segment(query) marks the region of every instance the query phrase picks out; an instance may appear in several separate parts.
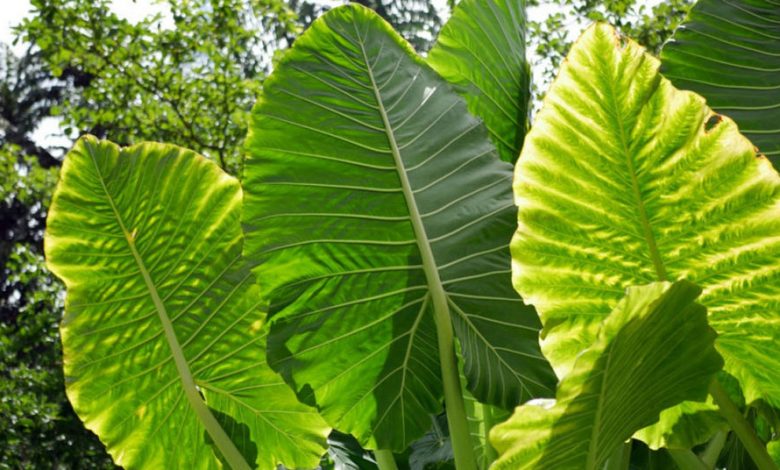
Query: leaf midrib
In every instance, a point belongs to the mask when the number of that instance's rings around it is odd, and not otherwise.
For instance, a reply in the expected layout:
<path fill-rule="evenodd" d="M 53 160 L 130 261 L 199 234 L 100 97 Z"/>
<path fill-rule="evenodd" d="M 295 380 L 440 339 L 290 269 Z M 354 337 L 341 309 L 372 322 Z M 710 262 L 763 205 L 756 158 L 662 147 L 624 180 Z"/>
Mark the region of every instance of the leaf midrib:
<path fill-rule="evenodd" d="M 631 178 L 632 192 L 639 214 L 640 223 L 642 227 L 644 238 L 650 253 L 650 257 L 655 269 L 658 281 L 667 281 L 667 275 L 664 264 L 660 256 L 639 185 L 638 176 L 630 150 L 622 115 L 618 102 L 617 91 L 610 76 L 607 80 L 611 96 L 610 103 L 613 107 L 614 117 L 617 122 L 620 145 Z M 601 382 L 601 391 L 599 395 L 594 425 L 592 429 L 588 455 L 588 469 L 595 468 L 598 446 L 598 438 L 600 434 L 600 424 L 611 357 L 612 347 L 610 349 Z"/>
<path fill-rule="evenodd" d="M 618 125 L 620 145 L 623 155 L 625 158 L 631 179 L 632 191 L 639 214 L 640 223 L 642 227 L 644 237 L 650 253 L 650 257 L 655 269 L 657 277 L 659 281 L 667 281 L 667 276 L 664 264 L 660 256 L 652 229 L 649 220 L 646 207 L 640 190 L 637 172 L 630 150 L 627 139 L 622 115 L 617 97 L 617 92 L 611 79 L 607 80 L 611 94 L 611 103 L 613 106 L 614 115 Z"/>
<path fill-rule="evenodd" d="M 378 107 L 378 111 L 382 118 L 386 135 L 390 146 L 398 176 L 401 183 L 403 194 L 406 201 L 415 236 L 416 244 L 420 252 L 423 269 L 433 304 L 435 316 L 445 316 L 449 325 L 450 315 L 447 300 L 447 295 L 444 289 L 435 260 L 427 233 L 419 210 L 414 195 L 395 135 L 371 66 L 366 51 L 365 44 L 356 27 L 356 37 L 365 63 L 367 67 L 367 71 Z"/>
<path fill-rule="evenodd" d="M 368 57 L 364 41 L 357 28 L 357 24 L 353 23 L 356 35 L 378 107 L 378 111 L 382 119 L 412 223 L 433 307 L 433 314 L 436 331 L 439 361 L 445 401 L 448 408 L 448 421 L 451 427 L 461 425 L 467 429 L 467 423 L 457 368 L 457 359 L 455 355 L 455 341 L 447 294 L 442 283 L 432 250 L 431 243 L 424 226 L 392 126 L 387 112 Z M 467 441 L 468 435 L 453 431 L 452 436 L 456 462 L 466 470 L 475 469 L 476 460 Z"/>
<path fill-rule="evenodd" d="M 160 320 L 162 324 L 166 339 L 174 359 L 183 389 L 192 409 L 223 455 L 233 468 L 240 470 L 250 470 L 250 467 L 229 437 L 202 400 L 193 378 L 187 361 L 176 335 L 170 318 L 153 281 L 135 245 L 135 234 L 128 231 L 112 197 L 108 190 L 106 183 L 91 147 L 86 150 L 93 164 L 102 188 L 137 265 L 141 273 Z"/>

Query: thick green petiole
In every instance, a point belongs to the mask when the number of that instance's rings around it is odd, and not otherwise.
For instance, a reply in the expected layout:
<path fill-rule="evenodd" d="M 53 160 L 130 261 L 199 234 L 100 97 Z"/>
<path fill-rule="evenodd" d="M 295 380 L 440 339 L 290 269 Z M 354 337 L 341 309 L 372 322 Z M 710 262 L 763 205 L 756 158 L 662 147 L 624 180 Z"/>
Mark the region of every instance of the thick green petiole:
<path fill-rule="evenodd" d="M 719 408 L 720 412 L 725 418 L 755 463 L 759 470 L 778 470 L 777 466 L 769 455 L 763 442 L 759 439 L 751 425 L 745 419 L 736 406 L 731 400 L 726 392 L 718 380 L 714 379 L 710 385 L 709 391 Z"/>
<path fill-rule="evenodd" d="M 701 460 L 706 465 L 708 470 L 714 468 L 718 458 L 725 444 L 727 436 L 727 432 L 723 431 L 719 431 L 710 441 L 704 451 L 700 455 Z"/>
<path fill-rule="evenodd" d="M 623 444 L 615 449 L 605 465 L 603 470 L 628 470 L 630 464 L 631 448 L 631 443 L 630 441 Z"/>
<path fill-rule="evenodd" d="M 379 470 L 398 470 L 395 460 L 393 456 L 392 451 L 384 449 L 376 449 L 374 453 Z"/>
<path fill-rule="evenodd" d="M 445 401 L 449 431 L 457 470 L 477 470 L 476 461 L 470 436 L 458 370 L 454 344 L 454 336 L 443 292 L 434 292 L 433 297 L 442 377 L 443 381 Z M 437 294 L 443 297 L 437 302 Z"/>
<path fill-rule="evenodd" d="M 712 467 L 708 467 L 695 453 L 687 449 L 667 449 L 667 451 L 680 470 L 712 470 Z"/>
<path fill-rule="evenodd" d="M 483 423 L 483 438 L 485 443 L 484 458 L 484 464 L 480 467 L 486 469 L 497 459 L 497 453 L 490 443 L 489 438 L 489 433 L 491 429 L 495 424 L 495 422 L 491 406 L 486 404 L 480 404 L 482 409 Z"/>

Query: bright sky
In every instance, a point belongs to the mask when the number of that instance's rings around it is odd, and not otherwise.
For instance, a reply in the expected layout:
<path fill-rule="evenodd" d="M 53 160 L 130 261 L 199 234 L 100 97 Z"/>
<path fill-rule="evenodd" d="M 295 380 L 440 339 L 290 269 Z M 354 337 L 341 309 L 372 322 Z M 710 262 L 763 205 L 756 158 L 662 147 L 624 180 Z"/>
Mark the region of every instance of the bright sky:
<path fill-rule="evenodd" d="M 112 0 L 111 4 L 113 9 L 118 15 L 131 21 L 136 22 L 149 15 L 157 13 L 163 13 L 167 11 L 167 7 L 155 0 Z M 5 0 L 3 7 L 3 15 L 0 21 L 0 41 L 9 44 L 13 39 L 11 28 L 31 13 L 30 0 Z M 17 44 L 13 49 L 18 53 L 24 50 L 24 44 Z"/>

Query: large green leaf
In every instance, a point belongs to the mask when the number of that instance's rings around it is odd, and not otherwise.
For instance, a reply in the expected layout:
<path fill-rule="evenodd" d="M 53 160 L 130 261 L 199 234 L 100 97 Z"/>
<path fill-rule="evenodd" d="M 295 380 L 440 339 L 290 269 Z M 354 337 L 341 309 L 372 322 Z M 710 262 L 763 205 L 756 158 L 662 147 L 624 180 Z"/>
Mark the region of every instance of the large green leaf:
<path fill-rule="evenodd" d="M 679 91 L 658 73 L 658 62 L 633 41 L 621 43 L 611 26 L 596 25 L 587 30 L 573 48 L 550 89 L 516 167 L 515 191 L 519 212 L 519 226 L 512 244 L 515 286 L 524 298 L 536 306 L 544 324 L 542 349 L 561 377 L 570 369 L 578 352 L 593 342 L 600 321 L 613 309 L 626 287 L 659 280 L 687 278 L 705 289 L 700 301 L 707 307 L 710 323 L 719 335 L 716 346 L 725 359 L 725 369 L 741 381 L 748 403 L 762 396 L 774 404 L 780 403 L 780 178 L 767 159 L 756 159 L 752 144 L 740 135 L 734 122 L 725 117 L 717 123 L 707 122 L 713 113 L 696 93 Z"/>
<path fill-rule="evenodd" d="M 314 467 L 325 450 L 326 425 L 312 409 L 298 403 L 294 394 L 267 365 L 264 357 L 265 317 L 258 305 L 259 294 L 249 269 L 241 259 L 242 234 L 239 219 L 242 194 L 238 183 L 205 158 L 177 147 L 158 144 L 143 144 L 123 149 L 90 137 L 81 139 L 66 157 L 47 221 L 46 248 L 48 267 L 67 284 L 66 312 L 61 326 L 67 394 L 80 417 L 102 440 L 117 463 L 130 468 L 215 468 L 219 467 L 203 422 L 216 420 L 248 460 L 263 469 L 275 469 L 278 462 L 293 467 Z"/>
<path fill-rule="evenodd" d="M 455 87 L 466 100 L 469 111 L 483 120 L 503 160 L 514 163 L 519 155 L 526 129 L 530 91 L 529 69 L 525 54 L 525 35 L 526 29 L 525 0 L 464 0 L 458 3 L 446 25 L 442 29 L 428 56 L 428 64 Z"/>
<path fill-rule="evenodd" d="M 496 470 L 546 469 L 565 470 L 599 470 L 614 451 L 637 430 L 653 422 L 662 410 L 685 400 L 704 399 L 709 383 L 723 364 L 713 346 L 715 334 L 708 326 L 705 309 L 694 301 L 702 290 L 686 281 L 679 281 L 675 284 L 659 283 L 629 288 L 626 295 L 604 322 L 594 343 L 579 355 L 573 368 L 559 385 L 555 405 L 546 407 L 531 403 L 518 407 L 508 421 L 493 428 L 489 437 L 501 456 L 492 468 Z"/>
<path fill-rule="evenodd" d="M 245 175 L 246 201 L 244 205 L 245 253 L 252 259 L 273 319 L 269 344 L 269 361 L 305 399 L 314 401 L 332 426 L 355 435 L 364 446 L 401 449 L 429 428 L 429 415 L 440 412 L 441 388 L 433 304 L 450 316 L 462 347 L 470 390 L 481 400 L 509 407 L 539 394 L 550 394 L 554 376 L 538 349 L 538 320 L 532 308 L 525 306 L 511 287 L 508 244 L 514 225 L 510 165 L 500 160 L 481 123 L 468 114 L 465 103 L 437 76 L 385 22 L 365 7 L 351 5 L 329 11 L 295 42 L 266 83 L 252 115 Z"/>
<path fill-rule="evenodd" d="M 776 166 L 780 164 L 780 3 L 776 0 L 699 0 L 692 8 L 687 19 L 661 51 L 662 73 L 679 88 L 693 90 L 705 97 L 712 108 L 727 115 L 736 121 L 742 131 Z"/>

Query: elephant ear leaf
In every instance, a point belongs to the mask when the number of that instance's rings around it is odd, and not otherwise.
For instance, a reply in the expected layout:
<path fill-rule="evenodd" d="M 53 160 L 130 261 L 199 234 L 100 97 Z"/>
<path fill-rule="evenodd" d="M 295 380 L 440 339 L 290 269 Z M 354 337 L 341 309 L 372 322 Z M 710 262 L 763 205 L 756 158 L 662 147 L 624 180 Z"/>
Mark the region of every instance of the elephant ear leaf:
<path fill-rule="evenodd" d="M 753 145 L 740 134 L 735 123 L 726 116 L 711 124 L 714 115 L 699 95 L 678 90 L 658 72 L 659 62 L 631 40 L 622 42 L 611 27 L 601 24 L 589 28 L 573 47 L 546 98 L 516 167 L 515 188 L 519 225 L 512 243 L 514 284 L 525 300 L 535 305 L 544 325 L 542 349 L 561 377 L 571 368 L 578 353 L 593 342 L 601 320 L 615 307 L 626 287 L 662 280 L 688 279 L 704 289 L 700 301 L 708 309 L 709 323 L 719 334 L 716 346 L 725 359 L 725 370 L 740 380 L 748 403 L 762 397 L 774 405 L 780 404 L 780 198 L 780 178 L 766 158 L 756 158 Z"/>
<path fill-rule="evenodd" d="M 555 405 L 546 407 L 531 403 L 518 407 L 508 421 L 493 428 L 489 437 L 499 453 L 499 458 L 491 468 L 497 470 L 514 470 L 548 468 L 559 470 L 597 470 L 634 432 L 656 420 L 662 410 L 686 400 L 704 399 L 709 384 L 723 363 L 713 345 L 716 333 L 707 325 L 705 308 L 694 302 L 702 290 L 687 281 L 673 283 L 658 283 L 629 288 L 626 295 L 605 320 L 594 343 L 578 356 L 572 369 L 560 382 Z"/>
<path fill-rule="evenodd" d="M 236 468 L 276 469 L 278 464 L 296 467 L 315 467 L 326 448 L 327 426 L 313 409 L 300 404 L 291 390 L 266 364 L 264 316 L 251 272 L 241 258 L 242 236 L 239 217 L 242 194 L 238 183 L 205 158 L 178 147 L 158 144 L 142 144 L 124 149 L 89 137 L 80 139 L 65 159 L 48 217 L 45 244 L 48 267 L 67 284 L 66 312 L 61 326 L 67 394 L 81 420 L 100 437 L 117 463 L 128 468 L 220 468 L 219 459 Z"/>
<path fill-rule="evenodd" d="M 780 164 L 780 3 L 774 0 L 699 0 L 692 8 L 686 20 L 675 32 L 671 40 L 665 44 L 661 53 L 662 73 L 677 87 L 694 91 L 704 96 L 713 109 L 734 119 L 742 131 L 778 169 Z"/>
<path fill-rule="evenodd" d="M 512 289 L 508 245 L 516 218 L 511 192 L 511 165 L 500 160 L 482 124 L 468 113 L 465 102 L 373 11 L 354 4 L 329 11 L 300 36 L 267 81 L 252 113 L 245 176 L 246 197 L 242 219 L 246 235 L 245 254 L 251 259 L 270 304 L 271 330 L 268 359 L 302 397 L 316 403 L 324 417 L 336 428 L 354 435 L 365 447 L 402 450 L 430 427 L 429 415 L 440 412 L 442 395 L 438 339 L 437 328 L 453 328 L 460 341 L 469 388 L 479 400 L 510 408 L 525 399 L 550 393 L 555 379 L 538 346 L 538 318 Z"/>
<path fill-rule="evenodd" d="M 483 120 L 502 160 L 513 163 L 517 160 L 527 128 L 527 121 L 530 92 L 530 72 L 526 59 L 525 47 L 526 31 L 525 2 L 516 0 L 462 0 L 455 8 L 450 18 L 439 34 L 436 42 L 429 52 L 427 62 L 463 96 L 471 113 Z"/>

